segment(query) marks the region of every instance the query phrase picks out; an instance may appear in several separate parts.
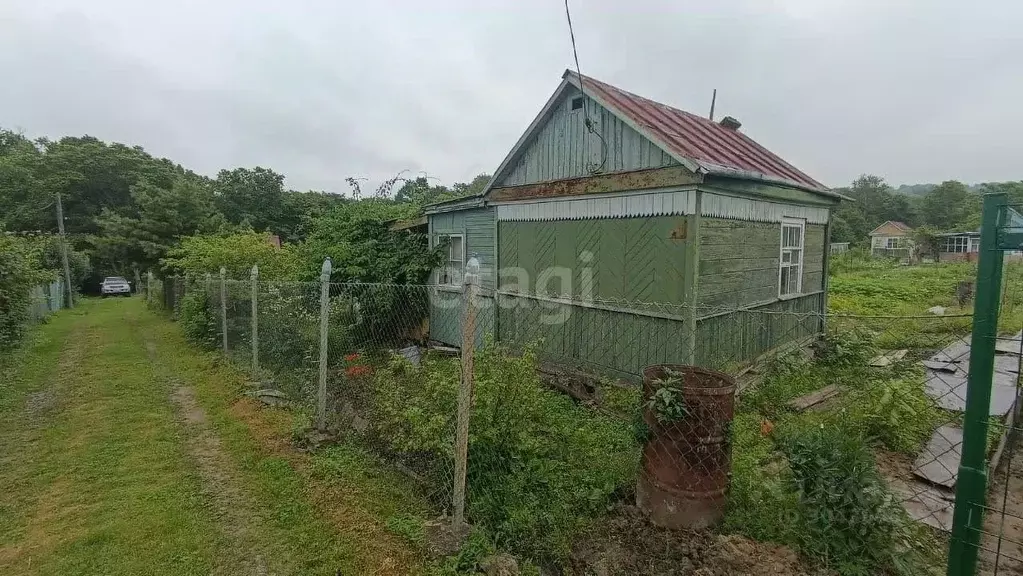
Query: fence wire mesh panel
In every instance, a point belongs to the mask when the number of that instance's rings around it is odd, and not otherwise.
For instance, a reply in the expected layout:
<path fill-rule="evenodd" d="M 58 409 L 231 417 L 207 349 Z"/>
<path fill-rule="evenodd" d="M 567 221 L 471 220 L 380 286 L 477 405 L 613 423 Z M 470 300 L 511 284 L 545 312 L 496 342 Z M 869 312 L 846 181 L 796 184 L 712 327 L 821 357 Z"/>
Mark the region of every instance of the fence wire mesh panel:
<path fill-rule="evenodd" d="M 976 298 L 969 380 L 962 446 L 961 482 L 957 488 L 956 511 L 948 574 L 1023 574 L 1023 463 L 1019 462 L 1020 368 L 1023 355 L 1023 314 L 1019 308 L 1023 286 L 1020 266 L 1011 264 L 1017 260 L 1023 244 L 1023 207 L 1010 207 L 1004 194 L 989 194 L 984 197 L 977 274 Z"/>
<path fill-rule="evenodd" d="M 650 547 L 651 527 L 705 528 L 791 546 L 804 557 L 840 572 L 922 574 L 945 571 L 962 448 L 972 318 L 969 307 L 916 316 L 824 314 L 824 294 L 810 294 L 747 309 L 521 294 L 480 287 L 225 280 L 222 305 L 220 278 L 187 281 L 172 278 L 152 282 L 153 298 L 179 310 L 183 293 L 202 294 L 211 348 L 222 344 L 222 311 L 226 312 L 228 357 L 250 371 L 258 354 L 253 394 L 268 404 L 294 406 L 315 423 L 322 404 L 326 429 L 316 432 L 389 468 L 421 503 L 420 514 L 460 518 L 485 532 L 501 548 L 538 563 L 579 553 L 580 541 L 616 542 L 631 549 Z M 1012 439 L 1018 431 L 1019 335 L 1000 345 L 993 385 L 987 453 L 992 475 L 980 554 L 982 574 L 1019 571 L 1023 467 Z M 1001 333 L 1011 336 L 1023 294 L 1005 290 Z M 321 405 L 321 361 L 325 362 L 324 399 Z"/>

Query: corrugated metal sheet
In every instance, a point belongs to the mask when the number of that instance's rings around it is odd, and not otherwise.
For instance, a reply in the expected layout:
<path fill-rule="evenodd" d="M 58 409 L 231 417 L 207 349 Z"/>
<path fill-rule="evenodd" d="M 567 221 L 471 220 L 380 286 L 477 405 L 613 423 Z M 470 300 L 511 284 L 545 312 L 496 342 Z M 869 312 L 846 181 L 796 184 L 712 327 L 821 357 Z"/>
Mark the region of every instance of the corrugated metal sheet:
<path fill-rule="evenodd" d="M 707 172 L 755 179 L 761 177 L 819 191 L 827 191 L 827 187 L 783 160 L 741 132 L 727 128 L 708 119 L 639 96 L 586 76 L 579 76 L 569 70 L 566 75 L 581 78 L 583 89 L 631 121 L 671 154 L 692 160 Z"/>
<path fill-rule="evenodd" d="M 691 214 L 695 212 L 695 193 L 691 191 L 675 191 L 654 193 L 607 196 L 595 198 L 582 198 L 498 205 L 498 221 L 545 221 L 635 217 Z"/>
<path fill-rule="evenodd" d="M 829 210 L 825 208 L 812 207 L 778 203 L 709 193 L 703 193 L 701 201 L 701 214 L 707 216 L 748 221 L 765 222 L 781 222 L 783 218 L 794 218 L 805 219 L 808 224 L 827 224 L 829 215 Z"/>

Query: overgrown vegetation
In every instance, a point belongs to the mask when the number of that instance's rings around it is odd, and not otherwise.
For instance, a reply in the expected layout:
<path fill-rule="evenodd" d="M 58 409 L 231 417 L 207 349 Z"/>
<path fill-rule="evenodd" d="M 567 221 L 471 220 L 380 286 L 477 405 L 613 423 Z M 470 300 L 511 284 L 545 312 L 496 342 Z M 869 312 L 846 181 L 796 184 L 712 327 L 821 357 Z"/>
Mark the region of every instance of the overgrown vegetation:
<path fill-rule="evenodd" d="M 875 574 L 920 574 L 931 568 L 937 551 L 925 529 L 910 520 L 879 474 L 874 450 L 916 454 L 939 425 L 955 418 L 942 410 L 924 393 L 924 376 L 914 357 L 879 368 L 869 364 L 881 351 L 882 334 L 868 329 L 850 330 L 834 329 L 814 347 L 812 358 L 799 351 L 778 357 L 767 365 L 762 382 L 742 399 L 733 427 L 733 475 L 725 529 L 755 538 L 786 543 L 810 558 L 844 576 Z M 789 408 L 788 401 L 830 385 L 838 385 L 842 393 L 823 409 L 801 412 Z"/>
<path fill-rule="evenodd" d="M 565 558 L 571 540 L 589 521 L 603 513 L 615 492 L 633 482 L 639 451 L 628 422 L 595 413 L 575 404 L 571 399 L 544 386 L 537 375 L 535 357 L 531 349 L 519 358 L 505 354 L 492 344 L 476 354 L 476 383 L 469 448 L 468 489 L 468 514 L 472 523 L 484 531 L 496 546 L 540 562 Z M 420 467 L 435 486 L 449 486 L 452 467 L 459 368 L 457 359 L 430 358 L 418 369 L 403 358 L 396 357 L 362 383 L 363 409 L 371 413 L 372 428 L 365 432 L 394 455 Z"/>

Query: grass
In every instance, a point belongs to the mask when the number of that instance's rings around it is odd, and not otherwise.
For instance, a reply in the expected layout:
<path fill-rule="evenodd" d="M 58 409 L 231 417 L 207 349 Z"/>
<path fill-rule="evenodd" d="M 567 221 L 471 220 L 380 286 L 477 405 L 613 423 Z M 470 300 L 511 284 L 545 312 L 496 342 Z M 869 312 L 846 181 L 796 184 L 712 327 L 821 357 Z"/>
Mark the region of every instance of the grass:
<path fill-rule="evenodd" d="M 404 574 L 421 572 L 422 562 L 416 549 L 388 530 L 386 518 L 423 511 L 402 481 L 355 448 L 341 446 L 312 455 L 296 452 L 289 443 L 295 416 L 281 410 L 267 410 L 239 397 L 245 376 L 210 354 L 201 354 L 185 343 L 177 326 L 144 309 L 140 301 L 86 301 L 73 311 L 64 311 L 33 333 L 22 350 L 0 360 L 0 485 L 0 573 L 5 574 L 253 574 L 246 551 L 257 550 L 274 574 Z M 191 387 L 222 457 L 217 469 L 223 486 L 212 485 L 196 461 L 190 435 L 170 398 L 173 389 L 182 385 Z M 217 508 L 219 490 L 246 504 L 240 507 L 242 527 L 228 525 L 223 511 Z"/>

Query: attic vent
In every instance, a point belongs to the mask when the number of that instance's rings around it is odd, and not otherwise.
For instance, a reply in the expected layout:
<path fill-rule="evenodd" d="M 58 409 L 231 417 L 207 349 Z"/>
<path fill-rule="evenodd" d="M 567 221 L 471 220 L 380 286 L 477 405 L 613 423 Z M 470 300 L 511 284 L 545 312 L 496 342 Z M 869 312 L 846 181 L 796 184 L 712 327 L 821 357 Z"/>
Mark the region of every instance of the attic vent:
<path fill-rule="evenodd" d="M 583 108 L 584 100 L 582 96 L 578 96 L 571 99 L 571 111 L 579 110 Z"/>
<path fill-rule="evenodd" d="M 720 125 L 728 129 L 733 130 L 738 130 L 741 126 L 741 122 L 734 118 L 735 117 L 727 116 L 720 121 Z"/>

